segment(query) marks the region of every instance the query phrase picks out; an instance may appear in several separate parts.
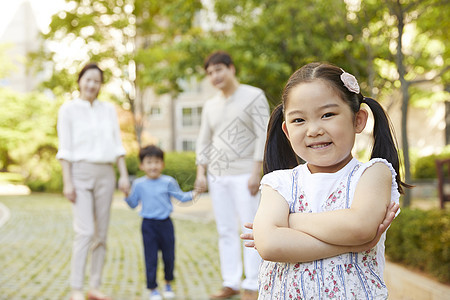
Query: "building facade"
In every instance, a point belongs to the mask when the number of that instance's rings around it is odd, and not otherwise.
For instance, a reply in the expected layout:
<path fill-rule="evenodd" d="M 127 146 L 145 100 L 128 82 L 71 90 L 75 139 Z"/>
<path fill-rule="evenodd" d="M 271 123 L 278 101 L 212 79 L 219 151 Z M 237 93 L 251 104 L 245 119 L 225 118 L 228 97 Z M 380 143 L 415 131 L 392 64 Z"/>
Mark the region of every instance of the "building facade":
<path fill-rule="evenodd" d="M 38 50 L 39 45 L 38 40 L 40 31 L 33 11 L 29 0 L 21 3 L 11 21 L 0 37 L 0 44 L 7 46 L 7 54 L 10 58 L 14 66 L 14 68 L 6 78 L 0 79 L 0 87 L 7 87 L 19 92 L 28 92 L 33 91 L 36 87 L 43 79 L 36 76 L 27 68 L 28 53 L 34 51 Z"/>
<path fill-rule="evenodd" d="M 191 81 L 183 85 L 184 91 L 175 98 L 172 98 L 168 95 L 158 96 L 151 92 L 146 93 L 144 100 L 146 102 L 148 118 L 147 119 L 143 141 L 149 143 L 153 143 L 158 145 L 167 151 L 194 151 L 197 137 L 201 122 L 201 116 L 204 103 L 218 92 L 212 86 L 207 79 L 197 82 L 194 78 Z"/>

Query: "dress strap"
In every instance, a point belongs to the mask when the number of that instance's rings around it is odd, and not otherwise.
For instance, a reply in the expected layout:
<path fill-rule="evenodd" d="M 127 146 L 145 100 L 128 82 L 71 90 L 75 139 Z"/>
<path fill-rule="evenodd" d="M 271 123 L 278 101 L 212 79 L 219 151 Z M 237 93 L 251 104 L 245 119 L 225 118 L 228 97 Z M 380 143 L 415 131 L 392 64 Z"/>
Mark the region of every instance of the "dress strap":
<path fill-rule="evenodd" d="M 353 169 L 350 173 L 347 180 L 346 198 L 346 203 L 345 208 L 350 208 L 349 202 L 350 198 L 349 196 L 350 190 L 351 177 L 352 177 L 355 171 L 359 169 L 360 165 L 359 162 Z"/>
<path fill-rule="evenodd" d="M 295 203 L 297 202 L 298 188 L 298 171 L 295 167 L 295 169 L 293 169 L 292 178 L 292 200 L 290 206 L 290 213 L 294 213 Z"/>

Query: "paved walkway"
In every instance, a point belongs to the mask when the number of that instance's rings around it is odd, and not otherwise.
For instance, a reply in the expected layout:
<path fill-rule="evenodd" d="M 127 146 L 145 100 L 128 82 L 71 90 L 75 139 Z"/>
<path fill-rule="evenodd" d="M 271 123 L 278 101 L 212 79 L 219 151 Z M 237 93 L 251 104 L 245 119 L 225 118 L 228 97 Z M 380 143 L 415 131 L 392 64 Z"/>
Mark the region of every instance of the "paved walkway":
<path fill-rule="evenodd" d="M 71 244 L 73 234 L 71 226 L 71 206 L 67 200 L 58 195 L 41 194 L 31 196 L 0 196 L 0 201 L 10 210 L 10 218 L 0 229 L 0 299 L 7 300 L 31 299 L 36 300 L 50 300 L 69 299 L 70 288 L 68 284 Z M 197 203 L 186 207 L 175 207 L 174 220 L 176 235 L 176 266 L 175 275 L 177 279 L 174 286 L 178 299 L 208 299 L 208 295 L 221 287 L 215 226 L 210 215 L 202 212 L 206 198 L 200 198 Z M 116 199 L 113 204 L 108 248 L 104 273 L 103 287 L 105 292 L 113 296 L 115 300 L 133 300 L 148 299 L 145 280 L 140 229 L 140 218 L 136 211 L 129 209 L 120 199 Z M 163 276 L 161 268 L 158 277 L 163 283 Z M 193 212 L 189 214 L 178 213 L 183 210 Z M 194 213 L 193 208 L 198 206 L 199 209 Z"/>
<path fill-rule="evenodd" d="M 31 196 L 0 196 L 0 217 L 9 216 L 0 228 L 0 300 L 10 300 L 29 299 L 38 300 L 69 299 L 70 290 L 68 283 L 71 242 L 73 234 L 71 226 L 71 207 L 68 201 L 58 195 L 39 194 Z M 202 196 L 196 203 L 176 204 L 173 216 L 176 233 L 176 279 L 174 287 L 178 299 L 204 300 L 221 285 L 217 246 L 217 236 L 211 210 L 211 204 L 208 196 Z M 140 229 L 140 219 L 135 211 L 130 210 L 118 195 L 113 204 L 108 249 L 104 274 L 103 288 L 105 292 L 113 296 L 115 300 L 135 300 L 148 299 L 148 293 L 145 287 L 145 280 Z M 450 287 L 438 283 L 425 277 L 407 271 L 402 267 L 387 263 L 386 276 L 391 293 L 390 299 L 401 300 L 450 299 Z M 159 281 L 164 281 L 161 268 L 158 274 Z M 428 291 L 434 289 L 434 294 Z"/>

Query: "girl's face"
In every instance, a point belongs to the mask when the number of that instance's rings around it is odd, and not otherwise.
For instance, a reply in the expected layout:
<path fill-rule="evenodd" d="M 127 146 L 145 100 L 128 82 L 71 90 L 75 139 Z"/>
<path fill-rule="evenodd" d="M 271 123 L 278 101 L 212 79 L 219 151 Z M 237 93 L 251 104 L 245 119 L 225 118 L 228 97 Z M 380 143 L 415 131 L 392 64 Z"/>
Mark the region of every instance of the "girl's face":
<path fill-rule="evenodd" d="M 294 152 L 308 163 L 309 170 L 313 173 L 323 172 L 330 173 L 336 172 L 346 165 L 352 158 L 351 151 L 353 147 L 356 133 L 360 133 L 364 129 L 367 119 L 367 111 L 361 109 L 355 116 L 351 110 L 350 106 L 330 87 L 323 80 L 316 80 L 312 82 L 299 84 L 290 90 L 285 106 L 285 121 L 282 126 L 283 130 L 290 142 Z"/>
<path fill-rule="evenodd" d="M 95 100 L 97 97 L 102 83 L 101 80 L 101 74 L 99 70 L 97 69 L 88 69 L 79 80 L 80 98 L 91 102 Z"/>

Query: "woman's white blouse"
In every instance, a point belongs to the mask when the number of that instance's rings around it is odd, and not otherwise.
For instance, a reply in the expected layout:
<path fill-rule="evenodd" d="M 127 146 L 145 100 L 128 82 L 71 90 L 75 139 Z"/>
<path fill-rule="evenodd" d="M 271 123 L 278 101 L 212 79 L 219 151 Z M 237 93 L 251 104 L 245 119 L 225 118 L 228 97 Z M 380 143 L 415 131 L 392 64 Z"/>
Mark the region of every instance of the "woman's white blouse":
<path fill-rule="evenodd" d="M 126 153 L 122 144 L 116 110 L 112 104 L 106 102 L 95 100 L 92 104 L 88 101 L 84 100 L 78 98 L 63 104 L 59 110 L 57 127 L 59 142 L 59 148 L 56 157 L 71 162 L 75 162 L 82 161 L 94 163 L 114 163 L 118 157 Z"/>

